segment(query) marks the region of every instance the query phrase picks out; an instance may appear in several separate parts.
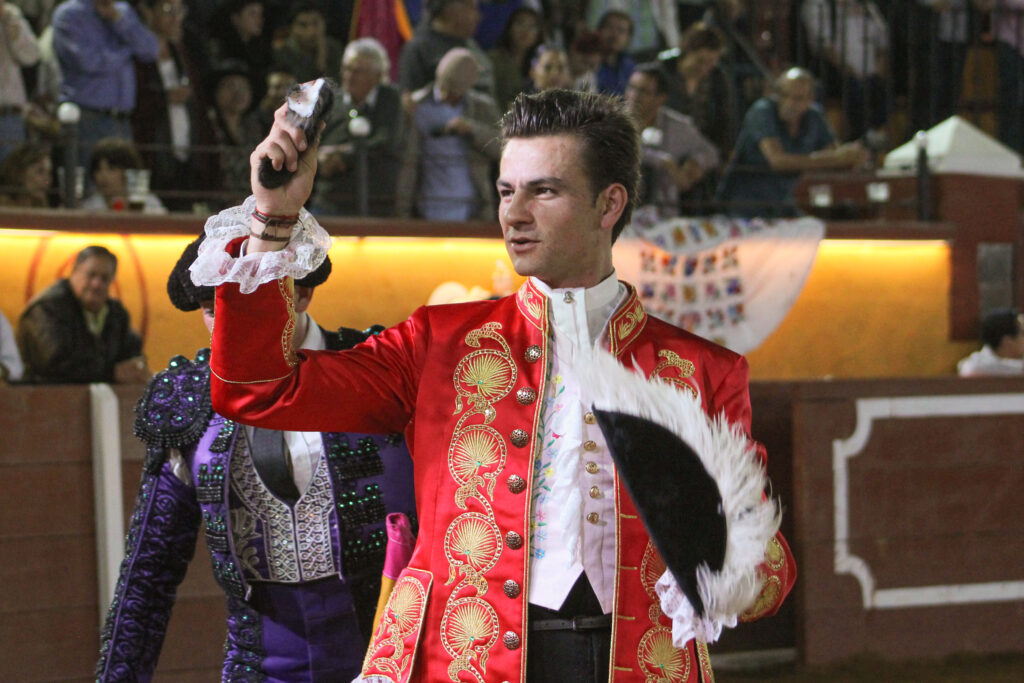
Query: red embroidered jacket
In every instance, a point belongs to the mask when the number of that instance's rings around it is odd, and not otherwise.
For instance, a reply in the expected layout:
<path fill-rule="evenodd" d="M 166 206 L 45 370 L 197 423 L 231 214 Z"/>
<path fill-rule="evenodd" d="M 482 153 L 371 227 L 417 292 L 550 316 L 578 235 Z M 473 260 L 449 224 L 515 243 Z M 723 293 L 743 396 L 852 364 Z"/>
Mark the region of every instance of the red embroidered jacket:
<path fill-rule="evenodd" d="M 269 428 L 318 431 L 406 432 L 414 460 L 419 536 L 409 564 L 398 579 L 364 661 L 363 674 L 394 681 L 524 681 L 528 644 L 526 627 L 531 509 L 529 490 L 548 358 L 547 299 L 527 281 L 516 294 L 500 300 L 420 308 L 407 320 L 347 352 L 293 351 L 291 281 L 281 280 L 242 296 L 234 283 L 218 287 L 212 361 L 213 408 L 227 417 Z M 615 484 L 617 574 L 615 586 L 610 680 L 619 683 L 652 680 L 687 682 L 712 680 L 706 644 L 690 641 L 683 650 L 671 647 L 671 622 L 661 611 L 653 586 L 665 568 L 618 477 Z M 696 391 L 709 415 L 723 412 L 750 433 L 747 363 L 742 357 L 647 315 L 631 287 L 626 303 L 612 316 L 608 349 L 621 358 L 632 358 L 645 372 Z M 780 534 L 766 548 L 763 592 L 746 617 L 753 618 L 774 613 L 796 580 L 795 564 Z"/>

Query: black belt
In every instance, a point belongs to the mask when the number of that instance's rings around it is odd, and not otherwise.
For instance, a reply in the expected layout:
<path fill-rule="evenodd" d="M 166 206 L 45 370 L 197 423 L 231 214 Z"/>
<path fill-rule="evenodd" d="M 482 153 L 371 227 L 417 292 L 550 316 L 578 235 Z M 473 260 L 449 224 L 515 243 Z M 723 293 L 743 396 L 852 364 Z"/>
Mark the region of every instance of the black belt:
<path fill-rule="evenodd" d="M 131 115 L 131 111 L 119 110 L 111 108 L 99 108 L 80 105 L 82 110 L 91 112 L 119 119 L 128 119 Z"/>
<path fill-rule="evenodd" d="M 529 621 L 528 626 L 529 631 L 555 631 L 559 630 L 584 631 L 611 629 L 612 619 L 610 614 L 594 616 L 575 617 L 571 619 L 553 619 L 533 620 Z"/>

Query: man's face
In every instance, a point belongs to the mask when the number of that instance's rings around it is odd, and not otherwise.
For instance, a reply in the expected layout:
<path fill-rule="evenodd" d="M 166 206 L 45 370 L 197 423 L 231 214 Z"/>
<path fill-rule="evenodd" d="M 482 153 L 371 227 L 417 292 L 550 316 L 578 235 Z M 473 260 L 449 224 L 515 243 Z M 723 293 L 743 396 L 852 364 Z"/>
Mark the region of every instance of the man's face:
<path fill-rule="evenodd" d="M 456 36 L 467 39 L 474 35 L 481 18 L 478 0 L 461 0 L 463 1 L 450 3 L 446 8 L 446 17 Z"/>
<path fill-rule="evenodd" d="M 568 70 L 567 59 L 563 51 L 555 49 L 549 49 L 539 56 L 531 69 L 530 75 L 536 89 L 540 91 L 556 88 L 564 88 L 570 86 L 570 80 Z"/>
<path fill-rule="evenodd" d="M 630 41 L 632 28 L 631 22 L 624 17 L 615 15 L 606 18 L 602 26 L 598 29 L 598 33 L 601 37 L 606 53 L 615 54 L 623 51 L 628 45 Z"/>
<path fill-rule="evenodd" d="M 291 25 L 291 35 L 300 46 L 309 49 L 316 47 L 320 38 L 323 36 L 325 28 L 324 20 L 322 16 L 319 12 L 303 12 L 296 16 Z"/>
<path fill-rule="evenodd" d="M 209 332 L 212 334 L 214 327 L 214 299 L 209 299 L 200 302 L 200 306 L 202 313 L 203 321 Z"/>
<path fill-rule="evenodd" d="M 813 100 L 813 84 L 804 80 L 785 80 L 781 86 L 778 104 L 779 115 L 782 120 L 791 124 L 796 124 L 810 107 Z"/>
<path fill-rule="evenodd" d="M 102 256 L 96 256 L 87 259 L 82 262 L 74 269 L 69 277 L 69 283 L 75 296 L 84 308 L 91 312 L 99 312 L 109 299 L 109 289 L 115 274 L 115 265 L 109 258 Z"/>
<path fill-rule="evenodd" d="M 101 159 L 98 163 L 95 171 L 93 175 L 93 180 L 99 193 L 106 199 L 125 195 L 126 191 L 126 185 L 124 169 L 112 165 L 105 159 Z"/>
<path fill-rule="evenodd" d="M 348 92 L 354 103 L 360 104 L 368 97 L 370 93 L 380 82 L 382 75 L 378 69 L 374 60 L 366 56 L 356 55 L 345 59 L 342 65 L 341 78 L 344 90 Z"/>
<path fill-rule="evenodd" d="M 267 87 L 265 96 L 265 100 L 268 106 L 275 109 L 285 102 L 290 87 L 294 81 L 294 77 L 290 74 L 282 72 L 271 72 L 267 77 Z"/>
<path fill-rule="evenodd" d="M 629 79 L 625 93 L 625 98 L 628 105 L 635 118 L 642 124 L 646 124 L 657 112 L 666 100 L 666 95 L 658 93 L 655 78 L 640 72 L 634 72 Z"/>
<path fill-rule="evenodd" d="M 241 8 L 236 14 L 233 14 L 231 18 L 237 32 L 243 40 L 248 40 L 261 34 L 263 30 L 264 22 L 263 6 L 259 3 L 250 3 Z"/>
<path fill-rule="evenodd" d="M 536 276 L 553 288 L 592 286 L 611 273 L 611 228 L 614 224 L 603 211 L 606 192 L 599 193 L 596 199 L 588 177 L 583 169 L 581 142 L 571 135 L 552 135 L 532 138 L 514 138 L 508 141 L 502 155 L 497 186 L 500 198 L 499 219 L 508 252 L 516 272 L 525 276 Z"/>
<path fill-rule="evenodd" d="M 188 10 L 183 4 L 182 0 L 167 0 L 154 6 L 152 10 L 152 28 L 155 33 L 172 43 L 176 43 L 181 40 L 183 31 L 183 22 Z"/>

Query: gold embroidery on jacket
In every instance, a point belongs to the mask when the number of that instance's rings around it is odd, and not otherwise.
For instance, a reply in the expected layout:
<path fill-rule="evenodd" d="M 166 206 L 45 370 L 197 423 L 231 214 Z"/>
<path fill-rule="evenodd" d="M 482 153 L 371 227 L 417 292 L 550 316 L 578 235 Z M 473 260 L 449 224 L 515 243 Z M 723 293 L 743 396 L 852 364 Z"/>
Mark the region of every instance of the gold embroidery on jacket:
<path fill-rule="evenodd" d="M 283 356 L 286 362 L 293 367 L 297 365 L 298 360 L 294 350 L 294 336 L 296 325 L 296 313 L 294 305 L 294 292 L 289 280 L 285 278 L 278 279 L 279 290 L 286 303 L 287 312 L 289 317 L 282 332 L 281 340 Z"/>
<path fill-rule="evenodd" d="M 501 323 L 489 322 L 465 335 L 465 344 L 474 349 L 457 364 L 452 376 L 456 393 L 454 415 L 461 414 L 455 426 L 448 452 L 449 472 L 456 483 L 455 504 L 462 510 L 478 509 L 459 514 L 450 524 L 445 535 L 445 551 L 449 564 L 448 585 L 454 585 L 448 597 L 441 625 L 441 640 L 452 659 L 448 671 L 450 679 L 457 683 L 463 672 L 482 683 L 490 650 L 498 640 L 499 628 L 496 610 L 481 598 L 488 590 L 486 575 L 497 563 L 503 549 L 501 532 L 496 522 L 492 504 L 496 479 L 505 467 L 507 455 L 505 440 L 490 424 L 498 414 L 493 405 L 508 395 L 515 385 L 518 371 L 506 341 L 499 332 Z M 474 417 L 480 421 L 469 425 Z"/>
<path fill-rule="evenodd" d="M 695 366 L 691 361 L 682 358 L 672 350 L 662 350 L 658 352 L 658 357 L 663 359 L 649 374 L 648 378 L 657 377 L 668 383 L 673 384 L 682 389 L 689 391 L 694 398 L 698 398 L 697 388 L 682 380 L 692 377 L 695 371 Z M 679 372 L 666 374 L 665 373 L 674 369 Z"/>
<path fill-rule="evenodd" d="M 703 679 L 703 683 L 714 683 L 714 677 L 711 665 L 707 643 L 698 640 L 694 640 L 697 657 Z"/>
<path fill-rule="evenodd" d="M 541 323 L 543 319 L 544 297 L 533 289 L 529 279 L 527 279 L 521 286 L 517 292 L 517 299 L 521 309 L 529 320 L 535 325 L 539 327 L 543 327 Z"/>
<path fill-rule="evenodd" d="M 775 536 L 768 543 L 765 555 L 765 560 L 769 568 L 775 571 L 781 570 L 785 562 L 786 556 L 781 544 Z"/>
<path fill-rule="evenodd" d="M 688 648 L 680 649 L 674 647 L 670 628 L 663 625 L 663 620 L 667 619 L 660 607 L 660 599 L 656 593 L 655 586 L 658 580 L 666 570 L 665 562 L 650 540 L 648 541 L 640 567 L 639 577 L 644 590 L 651 601 L 648 606 L 648 615 L 653 625 L 641 638 L 637 651 L 637 660 L 641 669 L 645 674 L 645 681 L 649 683 L 674 683 L 688 680 L 691 665 L 691 659 Z"/>
<path fill-rule="evenodd" d="M 748 621 L 756 619 L 771 611 L 778 603 L 780 599 L 782 591 L 781 586 L 781 579 L 777 576 L 772 575 L 764 577 L 764 584 L 760 592 L 754 605 L 740 616 L 740 620 L 744 621 Z"/>
<path fill-rule="evenodd" d="M 405 639 L 419 630 L 425 613 L 429 583 L 426 587 L 414 577 L 406 575 L 399 579 L 392 592 L 364 660 L 363 673 L 367 673 L 373 668 L 372 675 L 384 677 L 396 682 L 406 679 L 412 667 L 414 652 L 405 653 Z M 386 652 L 390 649 L 391 653 L 378 656 L 382 651 Z"/>

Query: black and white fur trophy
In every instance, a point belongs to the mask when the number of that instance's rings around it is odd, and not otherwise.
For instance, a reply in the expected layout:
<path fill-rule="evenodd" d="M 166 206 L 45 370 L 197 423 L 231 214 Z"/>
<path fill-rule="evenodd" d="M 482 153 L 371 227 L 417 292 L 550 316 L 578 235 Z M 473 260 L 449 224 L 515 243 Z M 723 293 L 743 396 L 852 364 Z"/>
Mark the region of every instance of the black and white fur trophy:
<path fill-rule="evenodd" d="M 320 78 L 314 81 L 292 85 L 287 96 L 287 120 L 302 130 L 310 147 L 316 143 L 323 123 L 331 110 L 334 99 L 334 84 L 328 79 Z M 267 190 L 283 186 L 294 173 L 283 167 L 279 170 L 275 170 L 270 159 L 265 156 L 261 161 L 258 173 L 258 180 Z"/>

